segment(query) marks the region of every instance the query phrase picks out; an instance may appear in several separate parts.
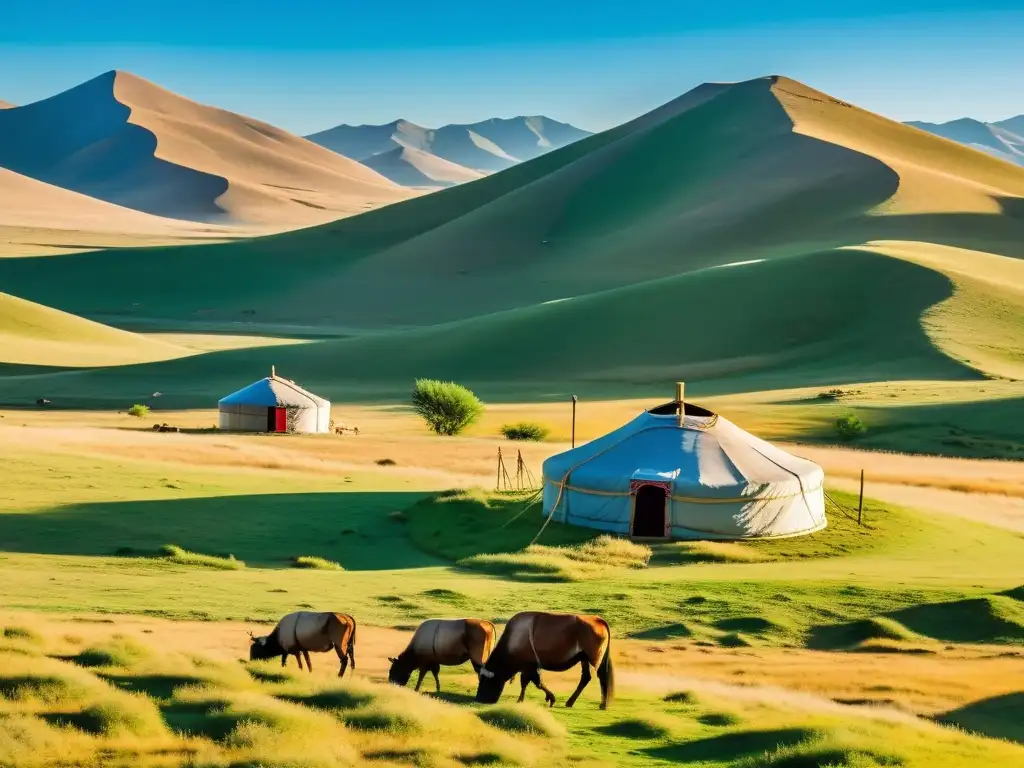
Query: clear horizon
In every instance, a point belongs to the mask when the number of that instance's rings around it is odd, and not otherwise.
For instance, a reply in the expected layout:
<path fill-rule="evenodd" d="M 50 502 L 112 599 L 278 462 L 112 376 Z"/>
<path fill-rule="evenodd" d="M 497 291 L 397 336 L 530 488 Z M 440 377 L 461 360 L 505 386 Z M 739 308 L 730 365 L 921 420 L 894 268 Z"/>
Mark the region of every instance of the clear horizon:
<path fill-rule="evenodd" d="M 967 116 L 990 122 L 1024 114 L 1024 97 L 1016 80 L 1024 67 L 1024 14 L 1016 3 L 998 1 L 921 0 L 893 5 L 875 0 L 825 9 L 804 0 L 782 0 L 770 8 L 751 2 L 736 2 L 730 9 L 681 9 L 666 0 L 649 0 L 642 15 L 601 0 L 550 7 L 533 0 L 523 0 L 510 15 L 456 1 L 424 17 L 418 4 L 397 0 L 385 9 L 351 8 L 315 1 L 292 3 L 288 16 L 278 16 L 269 0 L 249 2 L 245 16 L 190 0 L 180 0 L 171 8 L 142 10 L 122 0 L 99 0 L 85 8 L 67 0 L 0 10 L 0 99 L 20 105 L 47 98 L 114 68 L 132 72 L 193 100 L 251 116 L 303 135 L 342 124 L 382 124 L 401 118 L 429 127 L 500 117 L 541 114 L 594 132 L 609 128 L 668 101 L 702 82 L 743 80 L 780 73 L 896 120 L 943 122 Z"/>

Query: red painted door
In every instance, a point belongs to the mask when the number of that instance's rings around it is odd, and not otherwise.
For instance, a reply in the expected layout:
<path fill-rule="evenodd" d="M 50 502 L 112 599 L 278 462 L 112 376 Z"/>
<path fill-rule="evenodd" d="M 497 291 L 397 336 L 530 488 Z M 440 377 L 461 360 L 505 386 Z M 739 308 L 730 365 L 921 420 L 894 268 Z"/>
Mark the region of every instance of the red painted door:
<path fill-rule="evenodd" d="M 273 410 L 275 410 L 275 424 L 274 431 L 282 433 L 288 431 L 287 426 L 287 413 L 286 408 L 278 407 Z"/>

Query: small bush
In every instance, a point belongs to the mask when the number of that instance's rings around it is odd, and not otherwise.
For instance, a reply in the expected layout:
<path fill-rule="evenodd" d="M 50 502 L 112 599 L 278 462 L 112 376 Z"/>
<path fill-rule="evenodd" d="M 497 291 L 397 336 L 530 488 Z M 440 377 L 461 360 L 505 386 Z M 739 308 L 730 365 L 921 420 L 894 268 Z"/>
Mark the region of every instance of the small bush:
<path fill-rule="evenodd" d="M 189 565 L 227 570 L 237 570 L 245 568 L 245 562 L 236 559 L 230 554 L 226 557 L 221 557 L 191 552 L 173 544 L 167 544 L 160 548 L 159 553 L 163 558 L 182 565 Z"/>
<path fill-rule="evenodd" d="M 549 434 L 549 429 L 537 423 L 525 422 L 503 425 L 500 430 L 502 435 L 508 440 L 521 441 L 541 441 L 547 438 Z"/>
<path fill-rule="evenodd" d="M 413 408 L 436 434 L 450 436 L 459 434 L 479 418 L 483 411 L 483 405 L 472 391 L 456 383 L 425 379 L 416 379 L 412 395 Z"/>
<path fill-rule="evenodd" d="M 149 406 L 142 404 L 133 404 L 128 410 L 128 414 L 131 416 L 141 418 L 148 416 L 150 414 L 150 410 Z"/>
<path fill-rule="evenodd" d="M 296 568 L 307 569 L 330 570 L 345 570 L 339 563 L 315 556 L 297 556 L 292 559 L 292 566 Z"/>
<path fill-rule="evenodd" d="M 853 414 L 847 414 L 838 418 L 835 424 L 835 428 L 841 439 L 848 441 L 860 436 L 867 432 L 867 427 L 860 418 Z"/>
<path fill-rule="evenodd" d="M 384 458 L 376 461 L 376 465 L 384 467 L 396 466 L 397 462 L 389 458 Z"/>
<path fill-rule="evenodd" d="M 0 632 L 0 636 L 7 640 L 18 640 L 30 642 L 34 644 L 43 644 L 43 637 L 37 632 L 28 628 L 16 626 L 10 626 L 5 628 Z"/>

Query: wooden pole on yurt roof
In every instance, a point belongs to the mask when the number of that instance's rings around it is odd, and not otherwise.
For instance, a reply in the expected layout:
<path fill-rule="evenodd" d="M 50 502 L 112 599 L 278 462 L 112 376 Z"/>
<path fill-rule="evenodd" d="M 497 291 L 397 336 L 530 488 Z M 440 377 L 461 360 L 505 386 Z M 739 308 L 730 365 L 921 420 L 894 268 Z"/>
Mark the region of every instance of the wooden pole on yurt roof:
<path fill-rule="evenodd" d="M 271 378 L 276 378 L 276 366 L 272 364 L 271 371 Z"/>
<path fill-rule="evenodd" d="M 685 382 L 676 382 L 676 401 L 679 405 L 678 416 L 679 427 L 683 425 L 685 417 L 684 392 L 685 386 Z"/>

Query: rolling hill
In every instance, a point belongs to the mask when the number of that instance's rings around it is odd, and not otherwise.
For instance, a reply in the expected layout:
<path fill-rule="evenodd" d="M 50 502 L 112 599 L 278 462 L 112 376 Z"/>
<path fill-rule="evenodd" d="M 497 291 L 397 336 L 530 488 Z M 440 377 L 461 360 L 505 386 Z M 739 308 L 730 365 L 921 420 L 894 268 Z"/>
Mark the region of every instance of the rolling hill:
<path fill-rule="evenodd" d="M 964 118 L 940 124 L 921 122 L 909 122 L 908 125 L 966 145 L 1012 163 L 1024 165 L 1024 116 L 995 123 L 986 123 L 969 118 Z"/>
<path fill-rule="evenodd" d="M 781 76 L 731 84 L 706 84 L 636 120 L 473 182 L 352 218 L 293 233 L 229 244 L 0 261 L 0 280 L 7 290 L 26 298 L 126 327 L 156 319 L 165 327 L 287 324 L 345 337 L 291 347 L 223 352 L 177 361 L 48 377 L 47 387 L 93 393 L 94 402 L 158 388 L 179 405 L 197 404 L 276 363 L 313 388 L 339 399 L 356 390 L 403 396 L 413 375 L 457 378 L 487 394 L 530 396 L 586 385 L 608 395 L 683 377 L 712 391 L 736 391 L 876 380 L 1024 378 L 1024 276 L 1024 169 L 871 113 Z M 27 396 L 26 383 L 0 381 L 4 398 Z M 196 281 L 200 272 L 238 275 L 233 281 Z M 88 293 L 73 289 L 86 278 L 95 285 Z"/>
<path fill-rule="evenodd" d="M 180 357 L 193 353 L 182 348 L 93 322 L 50 308 L 0 293 L 0 363 L 33 366 L 54 366 L 71 368 L 93 366 L 118 366 Z"/>
<path fill-rule="evenodd" d="M 15 105 L 12 104 L 3 100 L 0 100 L 0 109 L 9 109 L 14 107 Z"/>
<path fill-rule="evenodd" d="M 113 71 L 43 101 L 0 112 L 0 166 L 23 175 L 128 208 L 160 216 L 208 222 L 252 224 L 277 228 L 328 221 L 407 198 L 409 193 L 368 168 L 262 122 L 187 100 L 129 73 Z"/>
<path fill-rule="evenodd" d="M 347 157 L 363 162 L 400 184 L 407 185 L 407 177 L 422 183 L 419 175 L 402 163 L 418 168 L 414 160 L 423 165 L 426 161 L 420 153 L 432 155 L 442 160 L 476 173 L 457 179 L 463 181 L 510 167 L 591 135 L 570 125 L 539 116 L 504 119 L 497 118 L 466 125 L 447 125 L 437 129 L 429 129 L 401 119 L 385 125 L 339 126 L 308 136 L 310 140 Z M 401 147 L 418 151 L 407 156 L 394 152 Z M 446 164 L 446 180 L 452 180 L 455 170 Z M 375 158 L 386 154 L 388 159 L 385 163 Z"/>

